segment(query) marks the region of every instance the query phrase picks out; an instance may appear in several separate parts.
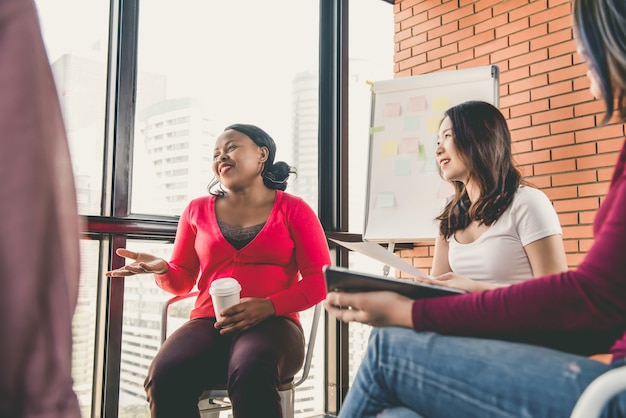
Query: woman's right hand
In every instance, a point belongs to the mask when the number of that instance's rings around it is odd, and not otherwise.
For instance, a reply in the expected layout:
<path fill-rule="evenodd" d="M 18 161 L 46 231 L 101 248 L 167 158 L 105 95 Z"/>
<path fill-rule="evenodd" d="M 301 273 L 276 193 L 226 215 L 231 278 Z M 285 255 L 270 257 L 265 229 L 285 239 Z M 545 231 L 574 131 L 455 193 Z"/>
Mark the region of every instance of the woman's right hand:
<path fill-rule="evenodd" d="M 123 277 L 147 273 L 158 274 L 162 274 L 168 271 L 168 263 L 163 259 L 150 254 L 131 251 L 124 248 L 121 248 L 116 251 L 116 254 L 122 257 L 134 260 L 135 261 L 118 269 L 106 272 L 105 275 L 109 277 Z"/>

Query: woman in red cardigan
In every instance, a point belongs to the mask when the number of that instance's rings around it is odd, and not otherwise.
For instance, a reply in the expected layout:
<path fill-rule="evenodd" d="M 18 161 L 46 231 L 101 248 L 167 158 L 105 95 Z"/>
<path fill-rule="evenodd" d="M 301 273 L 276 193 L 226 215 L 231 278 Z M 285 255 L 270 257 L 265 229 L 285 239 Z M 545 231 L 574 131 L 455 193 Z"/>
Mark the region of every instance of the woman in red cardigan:
<path fill-rule="evenodd" d="M 197 402 L 202 389 L 226 382 L 234 414 L 237 418 L 254 417 L 281 417 L 278 386 L 281 381 L 293 376 L 302 366 L 304 355 L 304 339 L 298 313 L 324 299 L 326 290 L 321 267 L 331 263 L 327 242 L 318 217 L 302 199 L 284 192 L 292 168 L 283 161 L 275 162 L 276 144 L 267 133 L 253 125 L 235 124 L 226 128 L 216 141 L 213 166 L 215 180 L 209 187 L 211 195 L 194 199 L 181 214 L 171 258 L 167 261 L 149 254 L 120 249 L 118 255 L 131 259 L 132 263 L 106 274 L 113 277 L 153 272 L 158 286 L 176 295 L 187 294 L 196 284 L 199 292 L 190 320 L 168 338 L 153 361 L 145 385 L 153 417 L 199 417 Z M 220 312 L 223 320 L 216 322 L 212 298 L 208 291 L 213 281 L 225 277 L 234 277 L 241 285 L 241 303 Z"/>
<path fill-rule="evenodd" d="M 594 244 L 576 270 L 546 276 L 495 290 L 413 301 L 394 293 L 382 292 L 363 294 L 329 293 L 326 300 L 326 309 L 342 321 L 355 321 L 374 325 L 367 352 L 340 412 L 340 417 L 446 417 L 569 417 L 578 398 L 591 381 L 606 372 L 626 363 L 626 146 L 622 147 L 609 190 L 594 220 Z M 574 27 L 580 55 L 587 61 L 592 95 L 603 100 L 606 106 L 605 123 L 616 112 L 622 123 L 626 120 L 626 2 L 622 0 L 573 0 Z M 626 393 L 611 400 L 601 417 L 626 417 Z M 591 353 L 612 352 L 612 362 L 607 364 L 588 358 Z"/>

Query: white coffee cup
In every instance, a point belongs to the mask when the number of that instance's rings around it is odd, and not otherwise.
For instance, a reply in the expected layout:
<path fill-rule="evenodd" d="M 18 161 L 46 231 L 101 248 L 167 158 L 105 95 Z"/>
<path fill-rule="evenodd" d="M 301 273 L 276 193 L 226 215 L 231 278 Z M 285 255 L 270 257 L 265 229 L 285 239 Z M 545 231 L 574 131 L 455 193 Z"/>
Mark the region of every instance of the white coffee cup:
<path fill-rule="evenodd" d="M 219 313 L 229 307 L 239 303 L 240 297 L 241 286 L 237 280 L 233 278 L 221 278 L 213 281 L 209 290 L 210 295 L 211 293 L 214 309 L 214 310 L 217 321 L 223 320 Z"/>

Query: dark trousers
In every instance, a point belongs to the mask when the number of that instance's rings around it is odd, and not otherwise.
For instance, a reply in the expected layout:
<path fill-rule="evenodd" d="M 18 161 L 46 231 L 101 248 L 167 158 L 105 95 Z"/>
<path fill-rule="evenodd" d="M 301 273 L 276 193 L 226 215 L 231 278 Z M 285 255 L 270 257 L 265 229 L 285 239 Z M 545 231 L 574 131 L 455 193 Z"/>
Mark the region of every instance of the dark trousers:
<path fill-rule="evenodd" d="M 273 317 L 239 334 L 223 336 L 214 328 L 215 318 L 191 320 L 182 326 L 167 339 L 152 362 L 145 383 L 145 387 L 153 418 L 199 418 L 198 398 L 204 389 L 226 383 L 233 408 L 233 414 L 235 418 L 257 417 L 282 417 L 278 387 L 281 382 L 293 377 L 301 368 L 304 358 L 304 338 L 302 328 L 292 321 L 283 317 Z"/>

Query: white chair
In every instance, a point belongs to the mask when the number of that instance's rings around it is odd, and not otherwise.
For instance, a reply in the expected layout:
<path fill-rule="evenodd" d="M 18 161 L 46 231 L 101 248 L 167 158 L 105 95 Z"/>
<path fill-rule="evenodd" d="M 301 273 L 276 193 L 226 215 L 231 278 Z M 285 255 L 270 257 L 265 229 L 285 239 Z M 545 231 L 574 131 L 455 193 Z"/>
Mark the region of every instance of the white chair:
<path fill-rule="evenodd" d="M 280 383 L 279 390 L 283 418 L 293 418 L 295 407 L 295 389 L 307 379 L 310 370 L 319 320 L 322 309 L 322 301 L 313 307 L 313 316 L 305 353 L 305 358 L 302 370 L 302 374 L 296 382 L 294 377 Z M 231 410 L 231 405 L 228 396 L 226 385 L 223 384 L 212 388 L 208 388 L 203 392 L 199 398 L 199 407 L 202 418 L 218 418 L 220 411 Z M 197 296 L 198 292 L 195 291 L 185 295 L 173 297 L 166 301 L 162 309 L 161 332 L 161 343 L 163 343 L 167 337 L 168 310 L 172 304 L 182 300 Z"/>
<path fill-rule="evenodd" d="M 572 412 L 570 418 L 598 418 L 603 409 L 610 400 L 621 392 L 626 390 L 626 365 L 609 371 L 596 378 L 583 392 L 579 398 Z"/>

